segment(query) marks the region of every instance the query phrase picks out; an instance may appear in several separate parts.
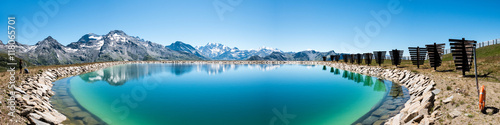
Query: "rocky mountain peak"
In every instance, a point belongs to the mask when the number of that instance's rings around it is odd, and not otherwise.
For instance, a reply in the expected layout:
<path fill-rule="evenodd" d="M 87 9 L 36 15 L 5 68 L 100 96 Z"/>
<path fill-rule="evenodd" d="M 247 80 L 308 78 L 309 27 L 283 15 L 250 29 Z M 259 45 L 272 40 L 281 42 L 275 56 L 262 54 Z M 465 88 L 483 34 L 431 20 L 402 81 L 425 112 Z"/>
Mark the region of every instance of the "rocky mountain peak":
<path fill-rule="evenodd" d="M 88 42 L 90 40 L 98 40 L 102 38 L 102 36 L 92 33 L 88 33 L 90 34 L 86 34 L 81 37 L 78 41 L 79 42 Z"/>
<path fill-rule="evenodd" d="M 177 41 L 172 44 L 185 44 L 185 43 L 181 41 Z"/>
<path fill-rule="evenodd" d="M 195 50 L 191 45 L 184 43 L 181 41 L 177 41 L 173 43 L 168 46 L 167 47 L 173 50 L 182 50 L 182 48 L 190 49 Z"/>
<path fill-rule="evenodd" d="M 49 36 L 43 40 L 38 42 L 36 45 L 46 45 L 55 47 L 56 46 L 64 46 L 61 44 L 56 40 L 50 36 Z"/>
<path fill-rule="evenodd" d="M 45 37 L 45 40 L 54 41 L 56 40 L 50 36 L 49 35 L 46 39 Z"/>
<path fill-rule="evenodd" d="M 115 35 L 124 36 L 128 36 L 126 33 L 121 30 L 113 30 L 109 32 L 106 36 L 111 36 Z"/>

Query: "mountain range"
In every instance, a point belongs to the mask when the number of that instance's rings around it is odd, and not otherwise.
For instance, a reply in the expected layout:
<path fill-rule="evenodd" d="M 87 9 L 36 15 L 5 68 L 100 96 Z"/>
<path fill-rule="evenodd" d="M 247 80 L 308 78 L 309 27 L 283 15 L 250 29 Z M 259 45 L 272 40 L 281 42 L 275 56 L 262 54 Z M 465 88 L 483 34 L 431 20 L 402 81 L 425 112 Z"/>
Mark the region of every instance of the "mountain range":
<path fill-rule="evenodd" d="M 300 61 L 311 60 L 321 60 L 322 56 L 332 55 L 336 53 L 334 51 L 324 52 L 320 52 L 313 50 L 309 50 L 298 52 L 284 52 L 276 48 L 262 47 L 258 49 L 242 50 L 235 47 L 230 47 L 217 43 L 209 43 L 203 46 L 196 46 L 194 47 L 189 44 L 178 41 L 166 46 L 142 39 L 136 36 L 130 36 L 120 30 L 113 30 L 104 35 L 99 35 L 91 33 L 83 35 L 80 39 L 65 46 L 61 44 L 55 39 L 50 36 L 39 42 L 34 45 L 28 45 L 22 44 L 16 41 L 16 54 L 18 57 L 36 65 L 55 65 L 92 62 L 111 61 L 124 61 L 147 60 L 296 60 Z M 0 43 L 0 53 L 7 53 L 7 47 L 4 43 Z"/>
<path fill-rule="evenodd" d="M 263 60 L 282 61 L 309 61 L 322 60 L 323 55 L 324 56 L 327 56 L 329 59 L 329 55 L 334 55 L 336 54 L 333 50 L 328 52 L 321 52 L 314 50 L 305 50 L 307 51 L 295 52 L 285 52 L 287 53 L 279 52 L 274 52 L 266 56 L 262 56 L 256 55 L 252 56 L 247 60 Z"/>

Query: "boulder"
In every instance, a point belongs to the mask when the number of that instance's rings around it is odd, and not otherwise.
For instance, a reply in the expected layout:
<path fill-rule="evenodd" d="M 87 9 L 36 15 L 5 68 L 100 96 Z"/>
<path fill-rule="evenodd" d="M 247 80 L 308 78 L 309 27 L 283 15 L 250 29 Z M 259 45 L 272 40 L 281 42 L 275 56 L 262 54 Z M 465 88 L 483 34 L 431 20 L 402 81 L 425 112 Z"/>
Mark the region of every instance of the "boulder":
<path fill-rule="evenodd" d="M 388 112 L 389 111 L 384 108 L 379 108 L 371 114 L 374 116 L 380 116 Z"/>
<path fill-rule="evenodd" d="M 421 103 L 414 103 L 410 105 L 407 111 L 410 112 L 417 112 L 421 105 L 419 104 Z"/>
<path fill-rule="evenodd" d="M 361 123 L 363 124 L 372 124 L 376 121 L 379 120 L 379 117 L 375 116 L 370 116 Z"/>
<path fill-rule="evenodd" d="M 451 96 L 443 100 L 443 103 L 446 104 L 452 101 L 453 97 L 454 96 Z"/>
<path fill-rule="evenodd" d="M 442 91 L 440 89 L 436 89 L 431 92 L 434 93 L 436 95 L 440 93 Z"/>
<path fill-rule="evenodd" d="M 420 121 L 419 125 L 430 125 L 431 121 L 430 123 L 430 118 L 425 117 Z"/>
<path fill-rule="evenodd" d="M 453 111 L 448 114 L 453 118 L 454 118 L 459 116 L 463 113 L 455 109 Z"/>
<path fill-rule="evenodd" d="M 418 112 L 409 112 L 408 116 L 407 114 L 405 118 L 403 118 L 403 122 L 406 123 L 410 122 L 411 121 L 416 117 L 420 115 L 419 114 Z"/>
<path fill-rule="evenodd" d="M 382 120 L 378 120 L 374 122 L 373 125 L 384 125 L 382 124 L 386 121 Z"/>
<path fill-rule="evenodd" d="M 391 125 L 401 125 L 402 124 L 401 121 L 401 116 L 403 115 L 399 114 L 393 117 L 391 122 L 390 123 L 388 122 L 384 124 Z"/>
<path fill-rule="evenodd" d="M 21 93 L 22 94 L 26 94 L 26 92 L 21 89 L 22 88 L 14 87 L 14 91 L 15 90 Z"/>
<path fill-rule="evenodd" d="M 41 116 L 43 120 L 51 124 L 59 124 L 63 122 L 63 121 L 67 119 L 66 118 L 65 116 L 59 113 L 60 114 L 57 114 L 46 111 L 45 112 L 35 111 L 37 114 Z"/>
<path fill-rule="evenodd" d="M 432 107 L 434 103 L 434 95 L 435 97 L 434 93 L 430 92 L 426 93 L 423 95 L 423 98 L 421 102 L 421 105 L 425 107 Z"/>
<path fill-rule="evenodd" d="M 78 112 L 82 110 L 78 107 L 72 106 L 74 107 L 69 107 L 67 108 L 73 111 L 74 112 Z"/>
<path fill-rule="evenodd" d="M 35 118 L 30 116 L 29 119 L 32 124 L 39 125 L 50 125 L 50 124 L 39 120 Z"/>
<path fill-rule="evenodd" d="M 80 112 L 75 112 L 74 115 L 74 117 L 81 118 L 82 119 L 86 117 L 90 117 L 92 116 L 88 113 L 83 111 L 78 111 Z"/>
<path fill-rule="evenodd" d="M 27 116 L 37 119 L 41 119 L 42 116 L 41 116 L 36 113 L 29 113 L 29 115 Z"/>
<path fill-rule="evenodd" d="M 97 125 L 100 123 L 92 117 L 86 117 L 82 120 L 84 121 L 86 125 Z"/>

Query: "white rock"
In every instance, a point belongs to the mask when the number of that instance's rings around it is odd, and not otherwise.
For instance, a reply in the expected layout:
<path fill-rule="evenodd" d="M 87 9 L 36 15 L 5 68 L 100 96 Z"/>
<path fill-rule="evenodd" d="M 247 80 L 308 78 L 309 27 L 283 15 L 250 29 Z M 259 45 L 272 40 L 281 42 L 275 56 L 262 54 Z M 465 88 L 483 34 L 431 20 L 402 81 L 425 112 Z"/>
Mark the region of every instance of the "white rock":
<path fill-rule="evenodd" d="M 46 123 L 39 120 L 30 116 L 29 118 L 32 123 L 32 124 L 39 125 L 51 125 L 48 123 Z"/>
<path fill-rule="evenodd" d="M 433 104 L 433 101 L 431 100 L 434 100 L 434 94 L 431 92 L 427 92 L 429 93 L 426 93 L 422 96 L 424 97 L 421 102 L 421 105 L 425 107 L 427 107 L 431 104 Z"/>
<path fill-rule="evenodd" d="M 394 115 L 392 123 L 389 124 L 393 125 L 400 125 L 401 123 L 401 114 L 399 114 L 395 116 Z"/>
<path fill-rule="evenodd" d="M 26 92 L 21 89 L 22 88 L 14 87 L 14 91 L 15 90 L 21 93 L 22 94 L 26 94 Z"/>
<path fill-rule="evenodd" d="M 460 116 L 462 113 L 459 111 L 455 109 L 453 111 L 448 114 L 453 118 Z"/>
<path fill-rule="evenodd" d="M 438 94 L 442 91 L 440 89 L 436 89 L 432 91 L 436 96 Z"/>
<path fill-rule="evenodd" d="M 36 113 L 30 113 L 28 116 L 32 117 L 36 119 L 39 119 L 43 116 L 41 116 Z"/>
<path fill-rule="evenodd" d="M 63 122 L 63 121 L 67 119 L 66 118 L 65 116 L 59 113 L 60 114 L 56 114 L 59 112 L 54 113 L 54 112 L 51 113 L 47 111 L 44 112 L 36 111 L 35 112 L 43 118 L 41 119 L 43 119 L 48 122 L 52 124 L 59 124 Z"/>
<path fill-rule="evenodd" d="M 453 97 L 454 96 L 451 96 L 449 97 L 444 100 L 443 99 L 443 103 L 447 104 L 448 103 L 452 101 Z"/>

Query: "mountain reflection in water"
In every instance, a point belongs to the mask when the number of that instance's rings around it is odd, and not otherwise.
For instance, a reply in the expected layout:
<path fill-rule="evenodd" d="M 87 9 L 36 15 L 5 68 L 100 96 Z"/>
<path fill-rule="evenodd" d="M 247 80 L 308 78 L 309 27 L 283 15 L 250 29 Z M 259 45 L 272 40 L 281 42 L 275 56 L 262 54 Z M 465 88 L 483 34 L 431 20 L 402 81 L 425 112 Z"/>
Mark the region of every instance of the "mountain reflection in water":
<path fill-rule="evenodd" d="M 105 81 L 111 85 L 116 86 L 123 85 L 126 81 L 157 73 L 169 71 L 173 74 L 178 76 L 194 71 L 201 72 L 205 72 L 209 74 L 217 74 L 222 73 L 226 71 L 232 70 L 236 70 L 240 66 L 247 66 L 253 69 L 257 69 L 263 71 L 272 70 L 280 67 L 282 65 L 270 64 L 249 64 L 245 65 L 225 64 L 151 64 L 147 65 L 139 64 L 126 64 L 122 65 L 114 66 L 111 67 L 80 75 L 79 76 L 80 78 L 89 83 L 93 83 L 99 81 Z M 131 70 L 136 72 L 129 72 L 126 70 Z"/>
<path fill-rule="evenodd" d="M 386 91 L 386 85 L 382 79 L 376 79 L 374 83 L 373 78 L 373 77 L 347 71 L 344 70 L 342 74 L 342 78 L 346 78 L 346 79 L 354 81 L 357 83 L 363 83 L 363 86 L 375 87 L 372 89 L 375 91 L 383 92 Z M 330 72 L 336 75 L 340 75 L 340 73 L 339 69 L 336 69 L 332 67 L 330 70 Z"/>
<path fill-rule="evenodd" d="M 151 64 L 147 65 L 139 64 L 126 64 L 122 65 L 114 66 L 89 73 L 79 75 L 80 78 L 89 83 L 93 83 L 99 81 L 105 81 L 111 85 L 116 86 L 123 85 L 126 81 L 157 73 L 169 71 L 173 74 L 178 76 L 194 71 L 201 72 L 205 72 L 209 74 L 217 74 L 225 72 L 231 70 L 236 70 L 240 66 L 247 66 L 252 69 L 256 69 L 264 71 L 276 69 L 282 65 L 264 64 L 249 64 L 245 65 L 225 64 Z M 373 87 L 373 90 L 382 92 L 386 91 L 384 80 L 378 79 L 374 81 L 371 76 L 367 76 L 356 73 L 350 72 L 343 70 L 342 77 L 356 82 L 357 83 L 363 83 L 363 86 Z M 340 70 L 335 68 L 331 67 L 330 72 L 336 75 L 340 75 Z M 326 66 L 323 66 L 322 70 L 327 70 Z M 126 70 L 131 70 L 136 72 L 129 72 Z"/>

